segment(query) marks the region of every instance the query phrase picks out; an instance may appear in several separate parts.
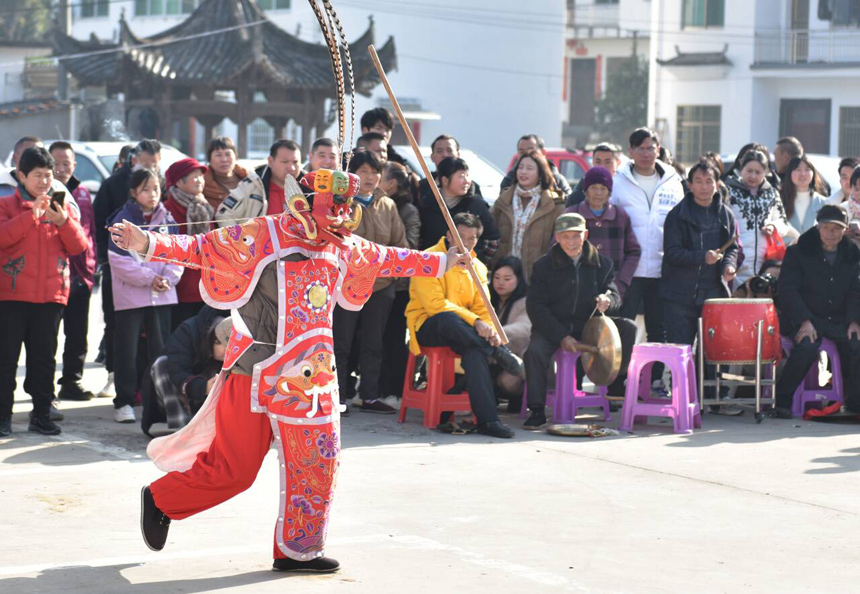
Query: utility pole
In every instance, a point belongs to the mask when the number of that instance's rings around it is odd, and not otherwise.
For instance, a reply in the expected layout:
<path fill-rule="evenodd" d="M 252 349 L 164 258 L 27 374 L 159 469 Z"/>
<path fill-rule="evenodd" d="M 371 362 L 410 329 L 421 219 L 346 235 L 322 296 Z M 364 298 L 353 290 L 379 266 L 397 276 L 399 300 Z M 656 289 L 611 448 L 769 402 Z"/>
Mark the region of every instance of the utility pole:
<path fill-rule="evenodd" d="M 58 5 L 58 29 L 67 36 L 71 36 L 72 14 L 72 6 L 70 0 L 59 0 Z M 58 60 L 58 66 L 57 95 L 60 100 L 69 100 L 69 75 L 63 60 Z"/>

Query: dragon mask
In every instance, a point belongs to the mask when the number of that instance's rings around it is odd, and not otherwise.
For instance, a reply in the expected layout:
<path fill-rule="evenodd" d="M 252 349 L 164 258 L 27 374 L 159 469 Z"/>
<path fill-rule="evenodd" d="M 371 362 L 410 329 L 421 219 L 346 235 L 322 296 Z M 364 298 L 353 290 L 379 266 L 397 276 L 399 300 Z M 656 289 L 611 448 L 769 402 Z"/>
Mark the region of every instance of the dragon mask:
<path fill-rule="evenodd" d="M 353 207 L 353 199 L 359 188 L 359 178 L 354 174 L 322 169 L 303 175 L 300 184 L 313 194 L 310 199 L 292 178 L 288 177 L 286 187 L 288 191 L 287 206 L 289 213 L 300 222 L 308 239 L 330 241 L 343 248 L 346 239 L 361 221 L 361 210 Z"/>

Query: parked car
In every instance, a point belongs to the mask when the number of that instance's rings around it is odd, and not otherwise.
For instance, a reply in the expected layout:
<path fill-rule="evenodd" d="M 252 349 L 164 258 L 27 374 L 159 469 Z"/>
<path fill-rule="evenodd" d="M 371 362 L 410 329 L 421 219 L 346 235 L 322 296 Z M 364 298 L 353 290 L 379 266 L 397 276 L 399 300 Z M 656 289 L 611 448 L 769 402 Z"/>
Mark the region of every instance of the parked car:
<path fill-rule="evenodd" d="M 572 188 L 577 185 L 591 167 L 591 153 L 577 150 L 572 150 L 561 148 L 549 148 L 544 151 L 547 159 L 555 165 L 558 170 L 568 181 Z M 513 167 L 519 155 L 514 155 L 511 160 L 508 167 L 508 172 Z"/>
<path fill-rule="evenodd" d="M 480 186 L 482 195 L 488 204 L 492 205 L 499 196 L 501 183 L 505 174 L 497 167 L 487 159 L 468 149 L 460 149 L 460 156 L 468 163 L 471 177 Z M 422 178 L 424 178 L 423 170 L 416 160 L 413 149 L 408 145 L 395 145 L 394 147 L 398 154 L 406 160 L 411 168 Z M 431 168 L 433 167 L 430 161 L 431 147 L 421 145 L 420 150 L 423 157 Z"/>
<path fill-rule="evenodd" d="M 98 192 L 101 184 L 112 173 L 113 165 L 117 161 L 121 148 L 131 142 L 85 142 L 69 141 L 75 153 L 76 166 L 75 175 L 88 190 L 94 195 Z M 187 156 L 171 146 L 162 145 L 160 169 L 164 172 L 173 163 Z M 11 150 L 4 163 L 5 167 L 11 168 L 12 156 Z M 55 140 L 43 140 L 44 146 L 49 147 Z"/>
<path fill-rule="evenodd" d="M 111 172 L 123 147 L 129 144 L 136 144 L 136 141 L 108 141 L 90 142 L 82 143 L 90 150 L 97 155 L 100 162 L 108 172 Z M 172 146 L 166 144 L 162 144 L 160 167 L 162 173 L 166 171 L 173 163 L 188 156 Z"/>
<path fill-rule="evenodd" d="M 99 158 L 98 154 L 84 143 L 71 141 L 70 142 L 76 155 L 76 168 L 75 175 L 90 192 L 95 196 L 102 182 L 110 174 L 110 169 L 105 167 Z M 13 151 L 10 151 L 4 163 L 5 168 L 12 168 L 12 157 Z M 46 148 L 52 144 L 54 140 L 43 141 Z"/>

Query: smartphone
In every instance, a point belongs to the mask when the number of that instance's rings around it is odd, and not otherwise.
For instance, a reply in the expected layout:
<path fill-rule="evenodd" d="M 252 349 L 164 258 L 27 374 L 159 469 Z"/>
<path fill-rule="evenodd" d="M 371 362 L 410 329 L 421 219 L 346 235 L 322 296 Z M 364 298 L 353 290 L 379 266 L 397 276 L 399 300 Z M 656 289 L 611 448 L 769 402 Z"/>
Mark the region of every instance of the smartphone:
<path fill-rule="evenodd" d="M 51 204 L 57 204 L 59 209 L 64 209 L 64 204 L 66 193 L 65 191 L 57 191 L 52 194 L 51 200 Z"/>

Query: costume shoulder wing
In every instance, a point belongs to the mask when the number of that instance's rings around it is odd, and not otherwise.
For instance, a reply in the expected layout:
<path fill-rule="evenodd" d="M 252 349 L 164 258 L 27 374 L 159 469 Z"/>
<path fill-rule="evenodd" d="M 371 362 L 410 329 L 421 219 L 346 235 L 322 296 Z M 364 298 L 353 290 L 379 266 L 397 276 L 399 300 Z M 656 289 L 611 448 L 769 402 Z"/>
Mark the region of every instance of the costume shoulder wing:
<path fill-rule="evenodd" d="M 265 263 L 274 258 L 274 252 L 271 234 L 267 219 L 258 218 L 243 224 L 220 228 L 210 232 L 200 238 L 200 248 L 202 264 L 201 271 L 201 292 L 205 301 L 214 307 L 238 307 L 248 301 Z"/>

